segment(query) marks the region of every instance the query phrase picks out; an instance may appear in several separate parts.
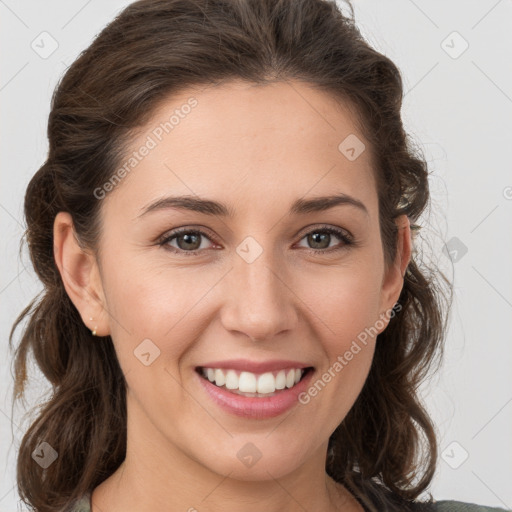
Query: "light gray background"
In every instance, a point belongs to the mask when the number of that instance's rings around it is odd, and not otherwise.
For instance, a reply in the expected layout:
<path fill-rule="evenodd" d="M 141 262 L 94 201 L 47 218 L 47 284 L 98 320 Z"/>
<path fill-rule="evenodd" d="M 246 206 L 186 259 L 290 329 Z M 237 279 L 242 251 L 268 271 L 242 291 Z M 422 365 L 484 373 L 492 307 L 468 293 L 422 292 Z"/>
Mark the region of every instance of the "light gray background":
<path fill-rule="evenodd" d="M 357 23 L 371 44 L 394 60 L 403 73 L 406 92 L 403 114 L 407 130 L 423 149 L 432 171 L 432 211 L 426 216 L 420 241 L 427 251 L 432 248 L 432 259 L 455 280 L 454 305 L 442 371 L 422 388 L 422 394 L 438 429 L 441 456 L 431 491 L 436 499 L 455 499 L 512 509 L 512 341 L 510 333 L 512 306 L 512 232 L 512 0 L 445 1 L 439 0 L 354 0 Z M 52 91 L 63 71 L 128 1 L 0 0 L 1 40 L 0 98 L 2 111 L 0 224 L 2 232 L 0 290 L 1 365 L 0 426 L 0 512 L 21 510 L 15 488 L 15 457 L 21 438 L 29 423 L 18 407 L 11 421 L 11 359 L 6 342 L 14 319 L 40 288 L 25 251 L 18 257 L 19 240 L 23 232 L 22 200 L 28 180 L 44 161 L 47 149 L 46 125 Z M 37 373 L 29 390 L 34 400 L 49 387 Z M 49 56 L 39 54 L 52 50 L 52 37 L 59 47 Z"/>

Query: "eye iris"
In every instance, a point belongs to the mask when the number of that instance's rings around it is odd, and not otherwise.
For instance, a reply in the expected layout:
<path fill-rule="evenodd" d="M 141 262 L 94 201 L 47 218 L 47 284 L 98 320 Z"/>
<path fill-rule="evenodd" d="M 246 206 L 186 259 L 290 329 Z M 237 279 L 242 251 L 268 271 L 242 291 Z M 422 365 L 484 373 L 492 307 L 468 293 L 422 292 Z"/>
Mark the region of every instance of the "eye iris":
<path fill-rule="evenodd" d="M 189 249 L 194 250 L 199 248 L 200 246 L 200 236 L 199 234 L 191 233 L 188 233 L 180 235 L 177 238 L 177 243 L 179 247 L 179 248 L 184 250 Z M 179 240 L 185 240 L 185 244 L 190 244 L 195 245 L 192 247 L 186 245 L 184 247 L 183 244 L 179 242 L 181 241 Z"/>
<path fill-rule="evenodd" d="M 308 236 L 308 241 L 312 243 L 312 247 L 322 249 L 330 247 L 329 246 L 330 238 L 330 234 L 328 233 L 320 233 L 316 232 L 309 235 Z M 327 239 L 327 245 L 321 246 L 319 247 L 315 245 L 317 244 L 322 244 L 322 241 L 326 241 Z"/>

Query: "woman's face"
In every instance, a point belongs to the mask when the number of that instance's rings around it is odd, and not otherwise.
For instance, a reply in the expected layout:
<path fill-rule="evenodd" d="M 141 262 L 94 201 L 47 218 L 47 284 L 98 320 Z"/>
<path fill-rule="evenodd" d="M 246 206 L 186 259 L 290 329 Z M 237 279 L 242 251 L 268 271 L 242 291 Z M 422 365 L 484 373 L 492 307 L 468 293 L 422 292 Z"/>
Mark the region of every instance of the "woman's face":
<path fill-rule="evenodd" d="M 278 478 L 316 460 L 323 468 L 328 438 L 352 407 L 366 379 L 374 352 L 375 334 L 383 330 L 401 289 L 404 266 L 386 269 L 379 228 L 377 190 L 370 160 L 370 149 L 348 111 L 327 94 L 297 82 L 257 86 L 232 81 L 219 87 L 185 92 L 164 102 L 133 142 L 118 183 L 101 201 L 103 223 L 100 244 L 100 292 L 105 314 L 93 318 L 99 335 L 111 334 L 127 384 L 129 451 L 139 454 L 138 464 L 166 464 L 170 459 L 194 470 L 200 468 L 243 480 Z M 206 203 L 200 212 L 165 200 L 176 196 L 188 196 L 191 205 L 206 201 L 222 204 L 223 208 Z M 268 391 L 278 386 L 273 396 L 241 396 L 236 388 Z M 221 388 L 200 374 L 210 368 L 210 378 L 229 381 Z M 300 383 L 294 385 L 295 370 L 308 369 Z M 346 197 L 338 202 L 313 201 L 324 196 Z"/>

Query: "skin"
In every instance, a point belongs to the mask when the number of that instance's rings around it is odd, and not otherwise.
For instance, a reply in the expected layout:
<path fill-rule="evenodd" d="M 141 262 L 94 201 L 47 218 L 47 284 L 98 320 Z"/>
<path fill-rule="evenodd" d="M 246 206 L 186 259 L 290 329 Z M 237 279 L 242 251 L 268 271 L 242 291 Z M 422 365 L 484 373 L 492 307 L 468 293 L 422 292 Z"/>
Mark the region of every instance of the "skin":
<path fill-rule="evenodd" d="M 132 150 L 137 150 L 160 122 L 167 120 L 171 112 L 193 95 L 199 103 L 102 201 L 100 259 L 77 244 L 70 215 L 60 211 L 54 224 L 55 258 L 68 293 L 86 325 L 100 336 L 111 335 L 127 384 L 128 435 L 126 459 L 117 471 L 92 492 L 92 512 L 157 510 L 238 511 L 363 511 L 352 495 L 326 475 L 325 466 L 328 438 L 352 407 L 367 377 L 375 349 L 375 338 L 369 338 L 367 345 L 306 405 L 297 404 L 291 411 L 272 419 L 244 419 L 223 411 L 207 397 L 194 370 L 197 365 L 219 359 L 244 358 L 255 360 L 288 359 L 305 362 L 315 367 L 314 383 L 367 327 L 373 326 L 398 301 L 411 251 L 410 226 L 406 216 L 398 218 L 397 258 L 386 267 L 379 227 L 377 190 L 372 168 L 370 147 L 358 129 L 352 111 L 326 93 L 299 82 L 281 82 L 262 86 L 230 81 L 214 88 L 191 89 L 164 101 L 133 141 Z M 138 218 L 142 208 L 159 197 L 189 194 L 224 202 L 234 211 L 233 219 L 176 209 L 155 211 Z M 288 215 L 290 206 L 294 200 L 336 193 L 347 193 L 364 203 L 368 213 L 346 204 L 323 212 Z M 190 250 L 182 238 L 161 246 L 154 240 L 178 227 L 200 228 L 213 237 L 202 237 Z M 307 235 L 326 226 L 338 227 L 351 233 L 359 244 L 347 247 L 335 234 L 316 247 Z M 351 133 L 366 143 L 366 149 L 354 162 L 347 159 L 337 147 Z M 248 235 L 255 239 L 264 252 L 249 264 L 235 250 Z M 148 337 L 161 352 L 149 366 L 143 365 L 133 352 Z M 263 454 L 253 467 L 246 467 L 235 455 L 249 441 Z M 200 246 L 197 257 L 183 254 Z M 331 253 L 314 252 L 329 247 Z"/>

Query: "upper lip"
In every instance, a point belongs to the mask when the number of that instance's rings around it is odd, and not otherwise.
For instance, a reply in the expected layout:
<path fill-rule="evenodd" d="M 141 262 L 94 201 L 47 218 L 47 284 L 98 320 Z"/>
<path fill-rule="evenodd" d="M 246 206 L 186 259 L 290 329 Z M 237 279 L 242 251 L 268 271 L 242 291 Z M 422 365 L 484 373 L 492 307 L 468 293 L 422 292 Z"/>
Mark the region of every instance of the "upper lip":
<path fill-rule="evenodd" d="M 235 359 L 231 360 L 214 361 L 202 364 L 198 367 L 206 368 L 232 369 L 242 371 L 247 371 L 253 373 L 261 373 L 290 368 L 294 368 L 305 369 L 313 366 L 312 365 L 290 360 L 279 360 L 257 361 L 252 361 L 245 359 Z"/>

